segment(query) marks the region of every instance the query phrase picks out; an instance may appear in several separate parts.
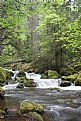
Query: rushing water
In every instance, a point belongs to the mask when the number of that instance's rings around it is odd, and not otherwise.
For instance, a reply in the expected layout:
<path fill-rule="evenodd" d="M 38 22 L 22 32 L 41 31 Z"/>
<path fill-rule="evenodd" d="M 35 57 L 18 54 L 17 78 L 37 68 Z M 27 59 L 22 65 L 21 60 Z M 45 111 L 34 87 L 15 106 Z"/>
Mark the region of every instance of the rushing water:
<path fill-rule="evenodd" d="M 24 100 L 29 100 L 38 103 L 42 104 L 44 107 L 45 112 L 44 115 L 44 121 L 81 121 L 81 87 L 79 87 L 72 85 L 68 87 L 61 87 L 60 88 L 59 84 L 61 80 L 59 79 L 40 79 L 41 76 L 37 74 L 31 73 L 29 74 L 25 72 L 27 78 L 33 78 L 34 80 L 37 84 L 37 88 L 31 88 L 17 89 L 16 87 L 18 84 L 19 83 L 6 85 L 2 88 L 4 88 L 6 92 L 5 94 L 5 98 L 1 100 L 0 101 L 0 109 L 3 109 L 8 108 L 9 110 L 9 114 L 4 118 L 6 119 L 0 119 L 0 121 L 27 121 L 27 119 L 19 117 L 17 114 L 19 107 L 20 103 Z M 52 87 L 59 87 L 60 89 L 64 89 L 62 90 L 64 91 L 54 90 L 49 89 Z M 14 73 L 15 75 L 17 74 L 15 73 Z"/>

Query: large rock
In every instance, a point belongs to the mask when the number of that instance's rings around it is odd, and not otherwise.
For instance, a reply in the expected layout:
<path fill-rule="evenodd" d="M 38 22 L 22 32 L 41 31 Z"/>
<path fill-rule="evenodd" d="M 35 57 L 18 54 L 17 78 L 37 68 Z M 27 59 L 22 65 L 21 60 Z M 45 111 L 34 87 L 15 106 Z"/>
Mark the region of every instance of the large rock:
<path fill-rule="evenodd" d="M 20 105 L 20 110 L 19 108 L 20 116 L 26 117 L 24 118 L 27 118 L 28 121 L 44 121 L 43 118 L 42 113 L 43 115 L 44 110 L 43 106 L 41 104 L 37 104 L 29 101 L 27 100 L 26 100 L 22 101 L 22 103 Z"/>
<path fill-rule="evenodd" d="M 33 112 L 29 115 L 31 115 L 33 120 L 36 121 L 43 121 L 43 117 L 39 114 L 37 112 Z"/>
<path fill-rule="evenodd" d="M 71 82 L 67 81 L 62 81 L 60 85 L 62 87 L 70 86 L 71 84 Z"/>
<path fill-rule="evenodd" d="M 77 78 L 78 74 L 74 74 L 72 75 L 66 76 L 62 76 L 61 79 L 64 80 L 69 81 L 73 83 L 74 83 L 74 82 Z"/>
<path fill-rule="evenodd" d="M 52 70 L 48 70 L 47 73 L 49 79 L 52 79 L 60 77 L 59 76 L 59 75 L 56 71 Z"/>
<path fill-rule="evenodd" d="M 44 111 L 44 109 L 42 105 L 41 104 L 37 104 L 29 101 L 30 100 L 26 100 L 22 101 L 22 103 L 20 105 L 20 110 L 19 110 L 21 114 L 27 113 L 30 112 L 36 112 L 40 114 L 42 114 Z"/>
<path fill-rule="evenodd" d="M 0 98 L 4 97 L 5 92 L 0 86 Z"/>

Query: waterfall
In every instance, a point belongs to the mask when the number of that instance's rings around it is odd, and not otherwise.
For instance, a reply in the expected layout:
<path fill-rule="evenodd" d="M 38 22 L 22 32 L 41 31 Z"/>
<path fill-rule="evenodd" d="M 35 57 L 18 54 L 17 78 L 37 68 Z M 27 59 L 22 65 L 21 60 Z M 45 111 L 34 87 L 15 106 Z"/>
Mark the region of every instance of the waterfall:
<path fill-rule="evenodd" d="M 14 75 L 12 78 L 11 76 L 12 80 L 16 80 L 14 79 L 18 76 L 19 72 L 20 71 L 12 71 Z"/>
<path fill-rule="evenodd" d="M 6 90 L 15 89 L 19 83 L 14 83 L 16 84 L 9 84 L 2 87 L 5 91 Z"/>
<path fill-rule="evenodd" d="M 25 72 L 27 80 L 28 79 L 40 79 L 41 77 L 41 75 L 40 74 L 30 73 Z"/>
<path fill-rule="evenodd" d="M 37 87 L 40 88 L 47 88 L 58 87 L 60 82 L 61 82 L 61 79 L 40 79 L 36 80 L 33 80 L 37 83 Z"/>
<path fill-rule="evenodd" d="M 40 80 L 41 76 L 40 74 L 30 73 L 25 72 L 27 80 L 28 79 L 34 79 L 34 82 L 36 82 L 38 88 L 47 88 L 54 87 L 58 87 L 58 86 L 61 81 L 61 79 L 41 79 Z"/>
<path fill-rule="evenodd" d="M 40 74 L 30 73 L 25 72 L 27 80 L 28 79 L 33 79 L 37 86 L 37 88 L 58 88 L 64 90 L 81 90 L 81 86 L 77 86 L 73 85 L 65 87 L 60 87 L 60 84 L 62 80 L 60 79 L 41 79 L 41 75 Z M 6 85 L 2 88 L 7 89 L 12 89 L 17 88 L 15 87 L 19 84 L 16 82 L 16 84 L 12 83 L 11 85 L 11 83 L 7 85 Z M 12 80 L 16 80 L 14 79 L 18 76 L 19 72 L 20 71 L 16 71 L 8 70 L 9 71 L 13 73 L 14 75 L 15 76 L 11 77 Z M 8 69 L 4 69 L 6 70 Z"/>
<path fill-rule="evenodd" d="M 16 76 L 17 77 L 19 73 L 19 71 L 13 71 L 11 68 L 10 70 L 5 68 L 3 69 L 9 71 L 7 72 L 12 72 L 14 76 L 11 77 L 12 80 L 15 80 Z"/>

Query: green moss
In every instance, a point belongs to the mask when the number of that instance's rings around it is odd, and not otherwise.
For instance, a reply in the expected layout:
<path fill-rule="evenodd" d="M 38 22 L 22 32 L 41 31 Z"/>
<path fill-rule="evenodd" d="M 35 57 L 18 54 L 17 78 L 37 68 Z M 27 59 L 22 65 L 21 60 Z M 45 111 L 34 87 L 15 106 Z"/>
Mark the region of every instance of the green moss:
<path fill-rule="evenodd" d="M 61 79 L 64 80 L 69 81 L 73 83 L 74 83 L 75 79 L 76 80 L 78 75 L 77 74 L 73 74 L 73 75 L 66 76 L 62 76 Z"/>
<path fill-rule="evenodd" d="M 42 116 L 36 112 L 32 112 L 32 114 L 33 118 L 37 120 L 38 121 L 44 121 Z"/>
<path fill-rule="evenodd" d="M 27 79 L 29 80 L 24 80 L 23 83 L 25 86 L 26 87 L 36 87 L 36 86 L 35 82 L 31 79 Z"/>
<path fill-rule="evenodd" d="M 20 113 L 22 114 L 30 112 L 36 112 L 42 114 L 44 111 L 44 109 L 42 105 L 40 104 L 38 104 L 28 101 L 29 100 L 25 100 L 21 102 L 23 103 L 20 104 Z"/>
<path fill-rule="evenodd" d="M 8 72 L 10 71 L 5 70 L 6 75 L 6 79 L 12 79 L 10 78 L 14 75 L 13 72 Z"/>
<path fill-rule="evenodd" d="M 39 113 L 40 114 L 42 114 L 44 110 L 43 106 L 40 104 L 36 104 L 35 107 L 35 111 Z"/>
<path fill-rule="evenodd" d="M 29 111 L 34 111 L 34 107 L 33 103 L 29 102 L 31 101 L 26 100 L 22 101 L 22 103 L 20 105 L 20 112 L 21 114 L 31 112 Z"/>
<path fill-rule="evenodd" d="M 60 77 L 59 76 L 59 75 L 56 71 L 52 70 L 48 70 L 47 74 L 48 72 L 48 78 L 52 79 Z"/>
<path fill-rule="evenodd" d="M 5 92 L 0 86 L 0 97 L 3 97 L 5 93 Z"/>
<path fill-rule="evenodd" d="M 0 67 L 0 82 L 3 83 L 5 82 L 7 76 L 4 70 L 2 70 L 4 69 Z"/>
<path fill-rule="evenodd" d="M 24 70 L 30 73 L 33 72 L 34 72 L 34 70 L 32 66 L 32 63 L 28 63 L 25 65 L 25 69 Z"/>

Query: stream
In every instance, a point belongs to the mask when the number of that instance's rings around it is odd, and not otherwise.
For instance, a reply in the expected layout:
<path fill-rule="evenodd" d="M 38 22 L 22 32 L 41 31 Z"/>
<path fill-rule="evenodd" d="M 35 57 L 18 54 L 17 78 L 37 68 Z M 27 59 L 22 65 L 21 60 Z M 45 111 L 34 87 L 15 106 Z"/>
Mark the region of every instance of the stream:
<path fill-rule="evenodd" d="M 29 88 L 19 89 L 15 87 L 19 84 L 17 83 L 15 83 L 14 78 L 17 76 L 18 72 L 17 70 L 16 74 L 14 71 L 14 74 L 13 79 L 12 77 L 14 83 L 9 83 L 9 84 L 4 86 L 3 89 L 5 89 L 5 98 L 1 100 L 0 101 L 0 109 L 6 110 L 4 109 L 7 108 L 8 108 L 9 112 L 4 119 L 0 119 L 0 121 L 29 121 L 26 119 L 18 116 L 18 111 L 20 103 L 24 100 L 29 100 L 33 102 L 42 104 L 44 107 L 44 121 L 81 121 L 81 87 L 72 85 L 68 87 L 60 87 L 59 85 L 59 81 L 60 83 L 61 79 L 40 79 L 41 76 L 38 74 L 30 73 L 29 75 L 26 71 L 25 73 L 27 78 L 32 78 L 37 83 L 37 87 L 35 88 Z M 51 88 L 55 88 L 53 87 L 62 89 L 64 91 L 58 91 L 57 89 L 53 90 L 49 89 Z"/>

